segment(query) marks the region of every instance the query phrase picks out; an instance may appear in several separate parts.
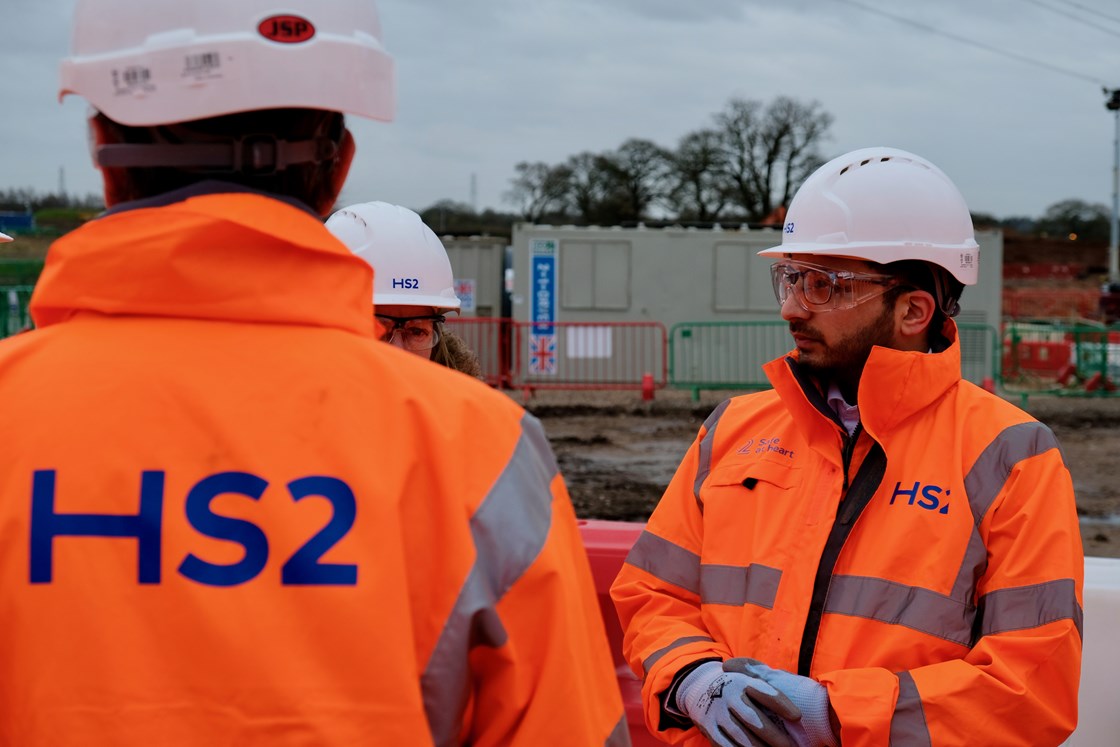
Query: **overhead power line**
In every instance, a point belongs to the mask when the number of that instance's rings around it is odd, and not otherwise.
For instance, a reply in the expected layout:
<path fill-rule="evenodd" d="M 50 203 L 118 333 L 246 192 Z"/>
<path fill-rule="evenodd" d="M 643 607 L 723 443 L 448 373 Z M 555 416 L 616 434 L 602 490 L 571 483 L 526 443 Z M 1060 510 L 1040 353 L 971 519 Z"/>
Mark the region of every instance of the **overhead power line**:
<path fill-rule="evenodd" d="M 949 38 L 961 43 L 965 44 L 1002 56 L 1049 70 L 1064 75 L 1093 83 L 1103 88 L 1109 87 L 1098 78 L 1065 68 L 1047 63 L 1031 57 L 1002 49 L 940 29 L 936 27 L 854 0 L 838 0 L 873 14 L 882 16 L 898 22 L 912 26 L 931 33 Z"/>
<path fill-rule="evenodd" d="M 1080 3 L 1074 2 L 1071 0 L 1057 0 L 1060 2 L 1073 7 L 1099 16 L 1106 19 L 1120 24 L 1120 17 L 1114 16 Z"/>
<path fill-rule="evenodd" d="M 1103 27 L 1098 22 L 1081 17 L 1071 13 L 1067 10 L 1055 7 L 1039 0 L 1028 0 L 1026 1 L 1057 14 L 1068 20 L 1080 23 L 1107 34 L 1120 37 L 1120 32 L 1113 29 Z"/>

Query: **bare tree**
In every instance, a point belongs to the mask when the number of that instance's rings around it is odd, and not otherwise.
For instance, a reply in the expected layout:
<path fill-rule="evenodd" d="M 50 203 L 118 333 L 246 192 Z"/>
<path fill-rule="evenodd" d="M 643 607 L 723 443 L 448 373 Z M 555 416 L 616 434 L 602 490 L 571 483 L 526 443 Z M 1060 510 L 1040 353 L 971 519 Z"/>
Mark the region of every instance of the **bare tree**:
<path fill-rule="evenodd" d="M 617 150 L 604 156 L 608 172 L 612 178 L 612 202 L 618 207 L 618 220 L 641 220 L 646 217 L 650 206 L 667 193 L 667 181 L 671 160 L 667 151 L 651 141 L 632 137 L 623 143 Z"/>
<path fill-rule="evenodd" d="M 518 206 L 524 219 L 531 222 L 539 222 L 544 216 L 563 212 L 566 203 L 570 175 L 566 166 L 551 166 L 542 162 L 520 162 L 515 167 L 517 174 L 511 181 L 511 188 L 503 195 L 507 201 Z"/>
<path fill-rule="evenodd" d="M 712 129 L 703 129 L 688 134 L 681 138 L 677 149 L 671 156 L 670 189 L 666 197 L 666 206 L 680 219 L 708 222 L 718 220 L 730 197 L 730 184 L 724 169 L 721 145 L 721 133 Z"/>
<path fill-rule="evenodd" d="M 804 104 L 785 97 L 777 97 L 768 109 L 768 118 L 776 138 L 780 137 L 783 142 L 777 156 L 783 171 L 777 184 L 769 183 L 781 190 L 777 200 L 765 206 L 765 214 L 769 214 L 777 205 L 788 206 L 796 190 L 804 180 L 825 161 L 818 149 L 821 142 L 826 139 L 833 120 L 832 115 L 824 112 L 817 101 Z"/>
<path fill-rule="evenodd" d="M 724 110 L 714 116 L 715 126 L 685 135 L 672 153 L 649 140 L 632 137 L 616 150 L 601 153 L 581 152 L 557 167 L 539 162 L 520 162 L 505 199 L 519 206 L 525 219 L 538 222 L 545 216 L 566 217 L 573 214 L 586 223 L 610 223 L 647 219 L 653 206 L 663 206 L 686 220 L 713 221 L 731 211 L 738 219 L 760 222 L 788 203 L 799 184 L 823 161 L 818 150 L 833 121 L 816 101 L 807 104 L 779 96 L 769 105 L 746 99 L 731 99 Z"/>
<path fill-rule="evenodd" d="M 804 104 L 785 97 L 778 97 L 766 108 L 758 101 L 732 99 L 725 110 L 714 117 L 722 137 L 724 166 L 730 189 L 736 203 L 752 221 L 763 220 L 777 207 L 787 205 L 801 182 L 823 161 L 818 151 L 819 143 L 826 138 L 833 117 L 821 109 L 818 102 Z"/>
<path fill-rule="evenodd" d="M 728 182 L 728 188 L 737 206 L 749 216 L 756 216 L 761 210 L 760 204 L 758 170 L 755 165 L 756 153 L 760 150 L 761 134 L 762 106 L 760 102 L 732 98 L 724 111 L 715 115 L 714 119 L 721 135 L 724 165 L 723 172 Z"/>
<path fill-rule="evenodd" d="M 569 175 L 567 194 L 570 208 L 585 222 L 590 224 L 615 221 L 607 207 L 613 180 L 608 159 L 603 155 L 585 151 L 569 158 L 565 165 Z"/>

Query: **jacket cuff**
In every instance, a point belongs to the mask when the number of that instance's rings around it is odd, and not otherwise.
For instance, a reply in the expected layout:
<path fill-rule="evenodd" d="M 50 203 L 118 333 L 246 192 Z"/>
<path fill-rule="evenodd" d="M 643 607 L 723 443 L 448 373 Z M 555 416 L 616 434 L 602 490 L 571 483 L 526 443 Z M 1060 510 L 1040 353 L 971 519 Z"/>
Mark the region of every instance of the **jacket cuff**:
<path fill-rule="evenodd" d="M 677 707 L 676 700 L 677 693 L 685 678 L 694 670 L 702 664 L 712 661 L 722 662 L 721 658 L 705 658 L 691 662 L 680 669 L 674 676 L 669 687 L 658 695 L 660 706 L 660 714 L 658 726 L 658 731 L 663 731 L 673 728 L 677 728 L 686 730 L 693 727 L 693 721 Z"/>

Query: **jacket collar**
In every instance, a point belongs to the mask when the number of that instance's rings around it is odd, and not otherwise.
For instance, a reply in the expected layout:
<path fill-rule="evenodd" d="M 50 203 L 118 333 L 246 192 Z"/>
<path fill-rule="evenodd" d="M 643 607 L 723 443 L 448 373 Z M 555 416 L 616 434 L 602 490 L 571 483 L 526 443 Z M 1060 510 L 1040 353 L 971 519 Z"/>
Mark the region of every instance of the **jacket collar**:
<path fill-rule="evenodd" d="M 201 185 L 147 201 L 125 205 L 63 236 L 52 245 L 29 307 L 36 325 L 43 328 L 82 313 L 173 317 L 334 327 L 365 335 L 372 335 L 372 273 L 369 266 L 340 243 L 306 207 L 231 185 L 219 184 L 216 192 L 211 185 Z"/>
<path fill-rule="evenodd" d="M 916 413 L 929 407 L 961 381 L 960 347 L 957 327 L 950 318 L 941 330 L 948 344 L 941 352 L 924 353 L 873 347 L 861 377 L 857 397 L 862 427 L 877 440 Z M 840 427 L 839 422 L 814 381 L 797 366 L 797 352 L 793 351 L 786 356 L 767 363 L 763 368 L 776 391 L 793 414 L 811 421 L 823 416 Z"/>

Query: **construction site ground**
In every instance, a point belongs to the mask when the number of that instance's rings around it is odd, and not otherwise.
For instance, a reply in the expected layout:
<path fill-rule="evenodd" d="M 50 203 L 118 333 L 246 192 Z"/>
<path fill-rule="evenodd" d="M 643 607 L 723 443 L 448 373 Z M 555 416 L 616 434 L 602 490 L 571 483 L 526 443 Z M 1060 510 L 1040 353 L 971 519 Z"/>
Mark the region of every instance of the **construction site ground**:
<path fill-rule="evenodd" d="M 720 401 L 739 392 L 702 392 L 698 402 L 686 391 L 658 391 L 652 401 L 643 401 L 638 391 L 595 392 L 537 391 L 527 398 L 522 392 L 510 394 L 541 420 L 557 456 L 579 518 L 639 521 L 647 519 L 705 418 Z M 1120 557 L 1120 398 L 1031 396 L 1024 402 L 1017 395 L 1008 398 L 1054 430 L 1073 478 L 1086 556 Z"/>

